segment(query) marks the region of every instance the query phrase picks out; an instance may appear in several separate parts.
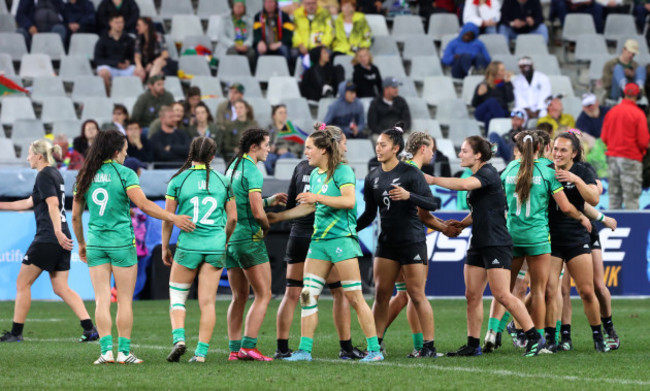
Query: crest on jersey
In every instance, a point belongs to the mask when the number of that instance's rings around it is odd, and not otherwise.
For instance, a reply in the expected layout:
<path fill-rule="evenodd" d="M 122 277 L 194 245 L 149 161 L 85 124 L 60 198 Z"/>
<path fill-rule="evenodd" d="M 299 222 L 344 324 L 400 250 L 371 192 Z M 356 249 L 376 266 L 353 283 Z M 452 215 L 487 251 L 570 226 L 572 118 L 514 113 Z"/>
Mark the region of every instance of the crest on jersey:
<path fill-rule="evenodd" d="M 322 191 L 322 193 L 326 193 L 328 189 L 328 185 L 326 184 L 324 185 L 323 185 L 321 189 Z"/>
<path fill-rule="evenodd" d="M 379 178 L 377 176 L 375 179 L 374 177 L 373 188 L 374 189 L 378 189 L 378 182 Z"/>

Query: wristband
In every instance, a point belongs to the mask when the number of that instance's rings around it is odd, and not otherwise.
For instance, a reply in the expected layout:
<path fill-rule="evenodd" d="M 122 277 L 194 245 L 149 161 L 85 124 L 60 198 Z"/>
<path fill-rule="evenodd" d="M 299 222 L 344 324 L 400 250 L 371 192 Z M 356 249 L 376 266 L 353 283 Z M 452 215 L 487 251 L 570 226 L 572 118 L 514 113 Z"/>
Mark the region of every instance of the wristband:
<path fill-rule="evenodd" d="M 601 212 L 597 220 L 600 222 L 603 222 L 605 218 L 605 215 L 602 213 Z"/>
<path fill-rule="evenodd" d="M 265 207 L 265 209 L 268 205 L 268 200 L 269 199 L 265 198 L 263 200 L 263 207 Z"/>

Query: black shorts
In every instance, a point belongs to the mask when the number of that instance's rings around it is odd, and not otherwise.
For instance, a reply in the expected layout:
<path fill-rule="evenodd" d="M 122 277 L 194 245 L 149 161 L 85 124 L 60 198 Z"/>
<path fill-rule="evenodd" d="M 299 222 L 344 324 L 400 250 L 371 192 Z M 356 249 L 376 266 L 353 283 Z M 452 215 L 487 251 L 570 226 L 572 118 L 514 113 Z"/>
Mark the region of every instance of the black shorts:
<path fill-rule="evenodd" d="M 512 262 L 512 246 L 490 246 L 475 249 L 471 248 L 467 251 L 466 264 L 487 269 L 497 268 L 510 269 Z"/>
<path fill-rule="evenodd" d="M 401 265 L 416 264 L 422 264 L 426 265 L 428 260 L 427 255 L 428 253 L 426 243 L 415 243 L 403 245 L 390 245 L 379 243 L 378 242 L 375 253 L 375 257 L 389 259 L 397 262 Z"/>
<path fill-rule="evenodd" d="M 565 263 L 576 257 L 585 254 L 590 254 L 591 252 L 590 243 L 581 243 L 583 244 L 567 245 L 551 245 L 551 256 L 562 259 Z"/>
<path fill-rule="evenodd" d="M 290 236 L 287 245 L 284 260 L 289 264 L 304 263 L 310 246 L 311 238 L 309 237 L 302 237 Z"/>
<path fill-rule="evenodd" d="M 66 271 L 70 270 L 70 264 L 71 252 L 64 249 L 58 244 L 50 243 L 32 243 L 26 253 L 23 259 L 23 264 L 36 266 L 48 272 L 59 271 Z"/>
<path fill-rule="evenodd" d="M 602 248 L 599 236 L 601 225 L 592 221 L 592 229 L 590 235 L 590 241 L 589 245 L 591 250 L 601 250 Z"/>

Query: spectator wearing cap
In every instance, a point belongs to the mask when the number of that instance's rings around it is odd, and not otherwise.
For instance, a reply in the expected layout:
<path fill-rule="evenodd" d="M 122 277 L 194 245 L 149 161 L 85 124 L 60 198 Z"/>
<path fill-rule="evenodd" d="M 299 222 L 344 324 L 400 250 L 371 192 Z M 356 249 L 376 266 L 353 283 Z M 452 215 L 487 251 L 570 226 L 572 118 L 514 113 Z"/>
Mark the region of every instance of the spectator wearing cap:
<path fill-rule="evenodd" d="M 357 51 L 352 61 L 353 66 L 353 77 L 352 79 L 357 88 L 356 92 L 358 98 L 371 97 L 373 98 L 382 94 L 383 90 L 382 85 L 382 79 L 378 67 L 373 64 L 373 58 L 369 49 L 365 48 L 362 48 Z"/>
<path fill-rule="evenodd" d="M 525 111 L 528 118 L 535 118 L 546 115 L 546 109 L 545 100 L 551 93 L 551 86 L 549 78 L 544 74 L 535 70 L 533 62 L 530 57 L 522 57 L 518 63 L 521 74 L 517 75 L 512 81 L 515 101 L 515 109 Z"/>
<path fill-rule="evenodd" d="M 479 27 L 480 33 L 495 34 L 497 33 L 497 26 L 501 18 L 501 4 L 499 0 L 466 0 L 463 11 L 463 23 L 472 23 Z"/>
<path fill-rule="evenodd" d="M 262 10 L 255 15 L 253 26 L 253 46 L 257 51 L 258 56 L 265 55 L 283 55 L 289 64 L 291 61 L 291 50 L 293 34 L 295 27 L 289 15 L 279 9 L 277 0 L 264 0 L 263 6 Z"/>
<path fill-rule="evenodd" d="M 340 75 L 344 72 L 341 66 L 336 66 L 332 65 L 329 50 L 324 46 L 321 46 L 310 49 L 309 55 L 312 66 L 304 72 L 300 86 L 301 95 L 305 98 L 312 101 L 318 101 L 323 97 L 334 96 L 336 91 L 335 89 L 341 76 L 337 76 L 337 68 Z"/>
<path fill-rule="evenodd" d="M 586 93 L 582 95 L 582 111 L 578 117 L 576 122 L 576 126 L 579 130 L 596 138 L 600 137 L 604 119 L 609 110 L 609 108 L 605 106 L 600 106 L 596 96 L 592 93 Z"/>
<path fill-rule="evenodd" d="M 247 57 L 251 71 L 255 70 L 256 53 L 253 47 L 253 20 L 246 13 L 246 7 L 245 0 L 234 0 L 232 6 L 231 14 L 227 17 L 223 18 L 223 33 L 220 37 L 220 43 L 227 47 L 227 54 L 242 55 Z"/>
<path fill-rule="evenodd" d="M 562 102 L 563 94 L 555 94 L 557 95 L 552 95 L 546 98 L 547 114 L 546 116 L 542 117 L 538 120 L 538 124 L 544 123 L 548 123 L 552 126 L 554 136 L 559 131 L 565 131 L 572 128 L 575 128 L 575 120 L 573 116 L 567 113 L 563 113 L 563 104 Z"/>
<path fill-rule="evenodd" d="M 295 30 L 292 38 L 293 54 L 294 57 L 307 55 L 312 48 L 320 46 L 324 46 L 330 49 L 334 36 L 332 19 L 329 12 L 325 9 L 318 6 L 317 0 L 303 0 L 302 6 L 295 10 L 293 15 L 294 17 Z"/>
<path fill-rule="evenodd" d="M 642 110 L 637 106 L 636 101 L 640 93 L 638 85 L 634 83 L 628 83 L 623 90 L 624 96 L 623 100 L 609 111 L 605 117 L 602 129 L 601 138 L 607 147 L 606 155 L 608 167 L 609 189 L 609 209 L 628 209 L 635 210 L 639 208 L 639 199 L 642 189 L 642 174 L 643 168 L 642 161 L 647 151 L 650 140 L 646 116 Z"/>
<path fill-rule="evenodd" d="M 124 29 L 124 17 L 118 13 L 111 15 L 109 22 L 110 30 L 101 35 L 95 45 L 94 52 L 94 60 L 97 65 L 97 74 L 105 81 L 106 89 L 110 94 L 110 85 L 112 77 L 128 76 L 132 76 L 135 70 L 134 57 L 135 42 Z"/>
<path fill-rule="evenodd" d="M 399 87 L 401 83 L 395 77 L 386 77 L 383 81 L 383 95 L 375 97 L 370 104 L 367 115 L 368 125 L 374 143 L 378 136 L 383 130 L 392 128 L 396 122 L 404 121 L 404 129 L 407 130 L 411 128 L 411 114 L 407 103 L 405 99 L 399 95 Z"/>
<path fill-rule="evenodd" d="M 161 123 L 160 130 L 150 137 L 150 145 L 154 162 L 162 162 L 168 164 L 156 164 L 156 168 L 178 168 L 187 158 L 190 144 L 190 140 L 186 133 L 176 127 L 177 121 L 176 115 L 171 107 L 167 106 L 162 106 L 159 113 Z"/>
<path fill-rule="evenodd" d="M 621 97 L 621 92 L 627 83 L 636 83 L 640 88 L 645 85 L 646 77 L 646 68 L 640 66 L 634 59 L 635 55 L 639 54 L 639 46 L 637 41 L 633 39 L 627 39 L 619 56 L 609 61 L 604 65 L 601 79 L 604 88 L 608 93 L 608 99 L 617 100 Z"/>
<path fill-rule="evenodd" d="M 359 12 L 355 12 L 356 6 L 356 0 L 341 0 L 341 11 L 334 23 L 335 35 L 333 43 L 333 49 L 334 55 L 342 54 L 347 55 L 353 55 L 361 48 L 369 48 L 371 45 L 371 40 L 372 34 L 368 23 L 363 13 Z"/>
<path fill-rule="evenodd" d="M 142 135 L 142 129 L 137 121 L 133 120 L 129 120 L 125 126 L 128 146 L 127 147 L 127 156 L 136 158 L 143 162 L 151 162 L 152 159 L 150 143 L 146 136 Z"/>
<path fill-rule="evenodd" d="M 475 118 L 485 124 L 485 128 L 488 129 L 490 120 L 494 118 L 502 118 L 508 116 L 508 105 L 514 101 L 513 85 L 510 80 L 512 76 L 512 72 L 506 71 L 505 66 L 501 61 L 493 61 L 488 66 L 485 73 L 485 79 L 477 85 L 471 103 L 475 110 Z"/>
<path fill-rule="evenodd" d="M 27 47 L 31 47 L 31 40 L 32 36 L 40 32 L 52 32 L 60 35 L 62 42 L 65 42 L 67 31 L 64 22 L 64 4 L 62 0 L 43 0 L 39 1 L 29 0 L 20 0 L 18 6 L 15 17 L 18 28 L 16 31 L 24 36 Z"/>
<path fill-rule="evenodd" d="M 501 10 L 501 21 L 498 29 L 499 33 L 505 36 L 508 41 L 513 40 L 520 34 L 538 34 L 543 36 L 546 43 L 548 43 L 549 35 L 548 30 L 545 24 L 540 0 L 504 0 Z"/>
<path fill-rule="evenodd" d="M 445 49 L 441 62 L 444 66 L 451 66 L 452 77 L 460 79 L 464 78 L 469 72 L 472 67 L 480 69 L 484 68 L 490 63 L 491 59 L 486 47 L 478 38 L 479 33 L 479 29 L 474 23 L 464 23 L 458 37 L 449 42 Z"/>
<path fill-rule="evenodd" d="M 364 133 L 365 127 L 365 118 L 363 105 L 356 95 L 356 85 L 350 81 L 344 81 L 339 84 L 338 93 L 338 99 L 329 106 L 328 110 L 323 122 L 329 125 L 333 125 L 339 127 L 345 134 L 347 138 L 365 138 L 368 136 Z"/>
<path fill-rule="evenodd" d="M 549 16 L 549 21 L 553 21 L 557 17 L 563 26 L 567 13 L 587 13 L 592 15 L 592 16 L 597 33 L 602 34 L 604 29 L 603 6 L 598 2 L 594 0 L 551 0 L 551 4 Z"/>
<path fill-rule="evenodd" d="M 216 121 L 217 129 L 221 131 L 225 130 L 227 124 L 237 119 L 237 112 L 233 104 L 237 101 L 244 99 L 245 87 L 238 83 L 232 83 L 229 88 L 228 100 L 218 105 L 216 115 Z"/>
<path fill-rule="evenodd" d="M 162 106 L 171 106 L 174 102 L 174 96 L 164 88 L 164 76 L 156 75 L 157 76 L 150 77 L 147 82 L 147 90 L 140 95 L 136 101 L 133 108 L 131 118 L 139 123 L 141 128 L 148 129 L 150 123 L 158 117 L 159 111 Z"/>
<path fill-rule="evenodd" d="M 102 1 L 97 8 L 96 17 L 98 29 L 100 34 L 109 30 L 109 23 L 111 15 L 116 14 L 123 15 L 125 22 L 125 29 L 127 33 L 135 34 L 137 21 L 139 17 L 139 8 L 135 0 L 102 0 Z"/>
<path fill-rule="evenodd" d="M 518 133 L 524 130 L 524 126 L 527 120 L 527 117 L 525 112 L 521 110 L 513 110 L 510 114 L 512 128 L 504 134 L 499 134 L 495 132 L 490 132 L 488 135 L 490 142 L 497 145 L 497 150 L 496 155 L 504 159 L 506 163 L 513 159 L 514 148 L 515 144 L 514 140 L 514 136 Z"/>

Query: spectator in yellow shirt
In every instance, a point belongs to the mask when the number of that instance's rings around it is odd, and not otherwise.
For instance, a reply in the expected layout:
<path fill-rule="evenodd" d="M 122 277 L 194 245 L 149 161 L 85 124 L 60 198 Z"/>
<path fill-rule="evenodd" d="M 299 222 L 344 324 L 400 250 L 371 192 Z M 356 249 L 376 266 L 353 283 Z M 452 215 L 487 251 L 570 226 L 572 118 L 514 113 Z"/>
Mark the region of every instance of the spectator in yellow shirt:
<path fill-rule="evenodd" d="M 546 98 L 547 111 L 547 115 L 539 119 L 537 124 L 548 123 L 553 127 L 553 135 L 557 134 L 559 130 L 561 132 L 575 127 L 575 120 L 573 116 L 567 113 L 563 113 L 562 94 L 555 94 L 557 95 L 552 95 Z"/>

